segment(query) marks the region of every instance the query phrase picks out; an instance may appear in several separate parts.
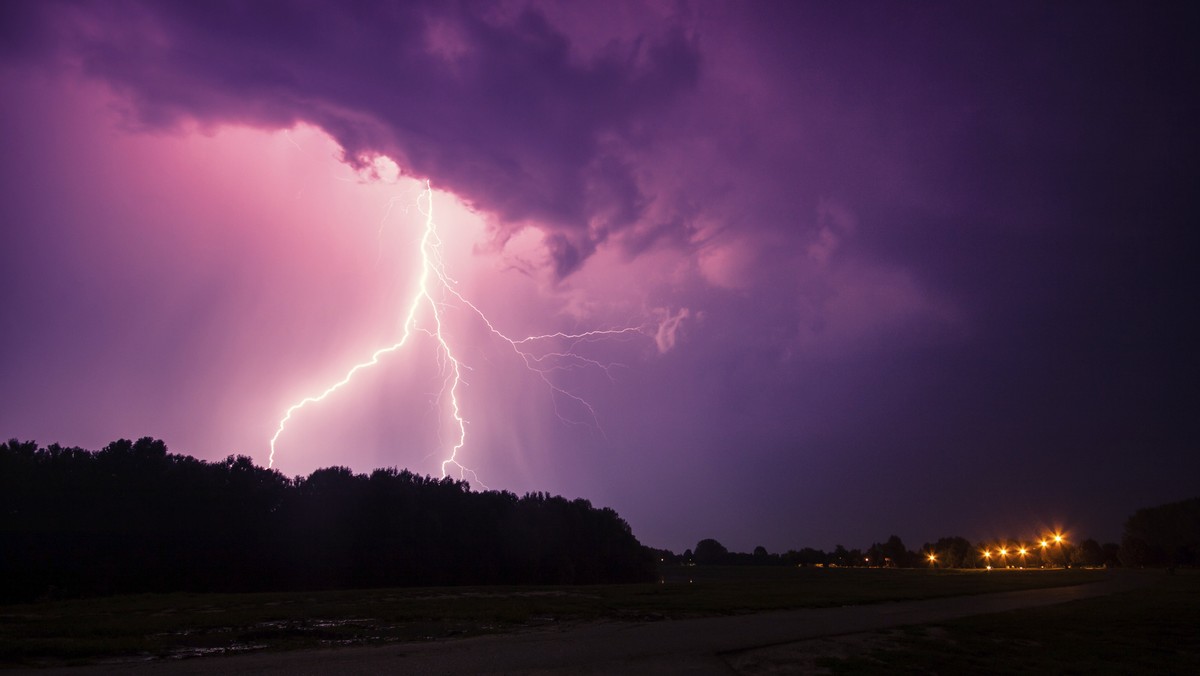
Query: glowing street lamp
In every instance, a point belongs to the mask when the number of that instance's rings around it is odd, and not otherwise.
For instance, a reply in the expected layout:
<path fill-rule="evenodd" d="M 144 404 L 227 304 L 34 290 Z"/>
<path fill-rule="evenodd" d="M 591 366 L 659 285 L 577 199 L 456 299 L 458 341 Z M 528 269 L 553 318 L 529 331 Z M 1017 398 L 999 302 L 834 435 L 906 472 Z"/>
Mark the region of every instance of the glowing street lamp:
<path fill-rule="evenodd" d="M 935 565 L 937 560 L 936 555 L 935 553 L 930 552 L 927 556 L 929 562 L 931 566 Z"/>
<path fill-rule="evenodd" d="M 1057 531 L 1043 536 L 1038 545 L 1043 563 L 1043 568 L 1046 564 L 1051 562 L 1050 550 L 1051 546 L 1056 546 L 1061 549 L 1066 543 L 1064 535 L 1061 531 Z"/>

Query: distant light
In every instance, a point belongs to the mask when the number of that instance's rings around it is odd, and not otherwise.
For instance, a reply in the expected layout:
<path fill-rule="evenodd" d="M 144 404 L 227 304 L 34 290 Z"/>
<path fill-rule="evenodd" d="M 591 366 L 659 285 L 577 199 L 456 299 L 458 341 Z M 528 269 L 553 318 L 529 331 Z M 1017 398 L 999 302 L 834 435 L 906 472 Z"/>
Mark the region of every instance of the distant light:
<path fill-rule="evenodd" d="M 1061 543 L 1063 539 L 1061 534 L 1054 534 L 1054 539 L 1056 543 Z"/>
<path fill-rule="evenodd" d="M 1005 556 L 1007 553 L 1007 549 L 1005 548 L 1000 548 L 998 551 L 1001 556 Z"/>

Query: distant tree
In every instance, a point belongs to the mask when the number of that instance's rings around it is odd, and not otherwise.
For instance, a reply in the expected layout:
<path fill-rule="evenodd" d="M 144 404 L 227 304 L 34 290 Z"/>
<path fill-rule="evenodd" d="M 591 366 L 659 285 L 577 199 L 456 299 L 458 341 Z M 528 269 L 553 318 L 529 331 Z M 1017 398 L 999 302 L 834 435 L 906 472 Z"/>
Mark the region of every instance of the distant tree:
<path fill-rule="evenodd" d="M 767 550 L 764 546 L 759 545 L 754 548 L 753 552 L 753 556 L 756 561 L 760 563 L 765 562 L 769 558 L 769 554 Z"/>
<path fill-rule="evenodd" d="M 729 554 L 728 550 L 716 540 L 710 538 L 701 540 L 696 546 L 694 553 L 694 559 L 696 564 L 701 565 L 708 565 L 725 563 Z"/>
<path fill-rule="evenodd" d="M 684 557 L 675 553 L 668 549 L 664 549 L 648 548 L 648 552 L 652 558 L 660 564 L 671 565 L 677 565 L 684 562 Z"/>
<path fill-rule="evenodd" d="M 828 564 L 843 567 L 849 566 L 852 562 L 850 552 L 841 544 L 837 544 L 832 552 L 827 556 Z"/>
<path fill-rule="evenodd" d="M 1122 566 L 1129 567 L 1139 567 L 1164 563 L 1150 547 L 1145 540 L 1139 537 L 1131 537 L 1126 535 L 1121 542 L 1119 550 L 1119 558 Z"/>
<path fill-rule="evenodd" d="M 829 562 L 830 558 L 829 554 L 821 550 L 807 547 L 800 550 L 801 561 L 806 565 L 825 565 Z"/>
<path fill-rule="evenodd" d="M 880 543 L 873 543 L 864 553 L 864 563 L 871 567 L 886 567 L 893 564 L 887 561 Z"/>
<path fill-rule="evenodd" d="M 827 561 L 827 555 L 822 551 L 812 548 L 806 547 L 798 551 L 790 550 L 783 556 L 783 562 L 789 565 L 803 566 L 807 567 L 821 565 L 825 565 Z"/>
<path fill-rule="evenodd" d="M 1101 546 L 1095 539 L 1086 539 L 1073 551 L 1071 561 L 1072 565 L 1081 566 L 1099 566 L 1103 564 L 1105 556 Z"/>
<path fill-rule="evenodd" d="M 910 565 L 911 556 L 901 539 L 895 535 L 891 535 L 885 543 L 874 543 L 863 557 L 872 559 L 872 566 L 877 559 L 882 567 L 906 567 Z"/>
<path fill-rule="evenodd" d="M 860 549 L 855 548 L 848 551 L 847 556 L 849 561 L 848 565 L 856 567 L 863 567 L 867 565 L 865 553 Z"/>
<path fill-rule="evenodd" d="M 361 476 L 344 467 L 323 468 L 293 481 L 240 455 L 212 463 L 169 453 L 163 441 L 147 438 L 115 441 L 98 452 L 12 441 L 0 445 L 0 601 L 28 600 L 47 594 L 70 596 L 116 593 L 188 591 L 244 591 L 428 584 L 561 583 L 633 582 L 651 580 L 655 570 L 652 552 L 638 543 L 627 523 L 611 509 L 593 507 L 589 502 L 536 493 L 519 498 L 508 492 L 471 493 L 466 482 L 421 476 L 391 468 Z"/>
<path fill-rule="evenodd" d="M 941 567 L 958 568 L 974 567 L 976 563 L 975 549 L 967 539 L 956 536 L 941 538 L 933 543 L 926 543 L 922 548 L 923 552 L 934 553 Z"/>
<path fill-rule="evenodd" d="M 1102 545 L 1103 557 L 1103 564 L 1107 567 L 1114 567 L 1120 565 L 1120 546 L 1115 543 L 1105 543 Z"/>
<path fill-rule="evenodd" d="M 1138 510 L 1126 521 L 1121 548 L 1122 559 L 1127 565 L 1144 566 L 1164 565 L 1169 567 L 1200 564 L 1200 497 L 1189 500 Z"/>
<path fill-rule="evenodd" d="M 695 563 L 695 558 L 692 550 L 690 548 L 686 549 L 682 556 L 686 565 L 691 565 Z"/>

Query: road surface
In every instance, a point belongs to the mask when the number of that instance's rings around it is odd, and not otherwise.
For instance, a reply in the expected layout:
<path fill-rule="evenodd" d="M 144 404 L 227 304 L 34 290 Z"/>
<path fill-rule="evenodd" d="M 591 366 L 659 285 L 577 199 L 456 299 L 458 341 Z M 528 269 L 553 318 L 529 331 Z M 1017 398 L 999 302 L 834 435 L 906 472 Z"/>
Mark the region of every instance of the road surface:
<path fill-rule="evenodd" d="M 130 674 L 134 676 L 175 676 L 201 674 L 303 676 L 309 674 L 512 674 L 535 675 L 568 674 L 737 674 L 723 656 L 820 637 L 850 634 L 913 624 L 933 623 L 969 616 L 1056 604 L 1130 589 L 1146 583 L 1145 576 L 1129 572 L 1113 572 L 1103 581 L 1085 585 L 936 599 L 643 623 L 605 622 L 567 628 L 433 642 L 246 655 L 69 668 L 8 671 L 41 675 L 96 676 L 107 674 Z"/>

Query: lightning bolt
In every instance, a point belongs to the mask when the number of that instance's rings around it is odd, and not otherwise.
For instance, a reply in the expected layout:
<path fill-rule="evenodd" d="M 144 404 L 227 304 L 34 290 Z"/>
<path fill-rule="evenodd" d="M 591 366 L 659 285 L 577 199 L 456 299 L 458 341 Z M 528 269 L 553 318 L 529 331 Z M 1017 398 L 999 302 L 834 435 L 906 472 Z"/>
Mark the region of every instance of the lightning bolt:
<path fill-rule="evenodd" d="M 582 368 L 598 368 L 612 380 L 611 369 L 621 365 L 601 362 L 578 354 L 574 349 L 583 343 L 607 339 L 652 336 L 647 325 L 593 330 L 576 333 L 557 332 L 515 339 L 500 331 L 481 310 L 456 289 L 457 283 L 445 270 L 441 241 L 434 218 L 433 195 L 430 183 L 426 180 L 424 189 L 417 197 L 417 206 L 424 219 L 422 235 L 418 249 L 420 260 L 417 288 L 405 311 L 402 335 L 397 342 L 374 351 L 368 359 L 351 367 L 342 379 L 330 385 L 318 394 L 305 397 L 286 409 L 270 442 L 269 467 L 273 467 L 278 442 L 294 415 L 310 404 L 319 403 L 350 384 L 356 374 L 379 364 L 382 358 L 405 347 L 415 331 L 433 338 L 444 384 L 437 400 L 446 400 L 454 438 L 448 442 L 441 468 L 443 478 L 455 467 L 460 478 L 465 480 L 468 474 L 483 488 L 487 488 L 473 471 L 459 462 L 459 453 L 466 444 L 466 421 L 461 408 L 459 394 L 465 367 L 458 358 L 444 330 L 442 312 L 447 298 L 456 299 L 482 321 L 493 336 L 509 345 L 528 370 L 537 376 L 551 392 L 556 415 L 566 423 L 599 425 L 597 414 L 589 402 L 555 383 L 550 374 L 555 371 Z M 560 397 L 571 400 L 587 411 L 588 421 L 575 420 L 565 415 L 557 408 Z M 431 321 L 429 326 L 422 326 L 417 322 L 421 308 L 426 308 Z M 565 341 L 567 347 L 535 349 L 538 345 L 559 344 Z M 389 213 L 394 203 L 388 205 Z"/>

